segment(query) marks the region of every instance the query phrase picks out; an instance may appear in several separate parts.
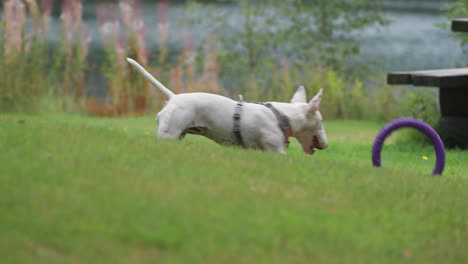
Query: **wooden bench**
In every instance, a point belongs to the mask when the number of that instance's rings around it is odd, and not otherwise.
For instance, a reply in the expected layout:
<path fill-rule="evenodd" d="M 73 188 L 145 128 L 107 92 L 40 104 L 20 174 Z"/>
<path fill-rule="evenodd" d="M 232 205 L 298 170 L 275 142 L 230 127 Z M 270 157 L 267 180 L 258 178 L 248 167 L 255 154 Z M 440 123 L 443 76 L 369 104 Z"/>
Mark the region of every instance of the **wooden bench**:
<path fill-rule="evenodd" d="M 468 19 L 456 19 L 452 20 L 452 31 L 457 32 L 468 32 Z"/>
<path fill-rule="evenodd" d="M 468 149 L 468 68 L 460 68 L 458 69 L 448 69 L 402 72 L 392 72 L 387 75 L 387 83 L 395 85 L 410 85 L 432 87 L 439 87 L 439 99 L 441 115 L 438 130 L 444 142 L 447 147 L 458 147 Z M 468 19 L 452 20 L 452 31 L 468 32 Z"/>

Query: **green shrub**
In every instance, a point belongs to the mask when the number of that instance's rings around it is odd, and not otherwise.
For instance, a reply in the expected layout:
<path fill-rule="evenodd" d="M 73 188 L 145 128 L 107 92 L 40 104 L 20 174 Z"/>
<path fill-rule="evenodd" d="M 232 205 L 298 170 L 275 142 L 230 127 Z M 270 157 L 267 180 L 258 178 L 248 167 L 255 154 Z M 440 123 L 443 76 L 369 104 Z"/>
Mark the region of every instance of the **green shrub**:
<path fill-rule="evenodd" d="M 425 122 L 436 129 L 438 125 L 438 121 L 440 118 L 440 114 L 438 104 L 438 98 L 436 90 L 425 90 L 417 89 L 419 90 L 410 91 L 405 97 L 405 99 L 402 103 L 403 115 L 406 116 L 416 118 Z M 431 140 L 426 136 L 420 132 L 415 130 L 408 130 L 407 132 L 403 133 L 403 135 L 398 138 L 400 143 L 410 142 L 414 142 L 418 143 L 423 144 L 431 143 Z"/>

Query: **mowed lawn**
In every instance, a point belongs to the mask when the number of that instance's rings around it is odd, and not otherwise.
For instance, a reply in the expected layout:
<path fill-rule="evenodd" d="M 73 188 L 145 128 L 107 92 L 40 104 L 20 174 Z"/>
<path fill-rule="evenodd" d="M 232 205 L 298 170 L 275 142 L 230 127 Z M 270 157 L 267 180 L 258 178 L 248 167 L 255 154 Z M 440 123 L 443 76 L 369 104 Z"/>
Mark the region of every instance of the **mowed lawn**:
<path fill-rule="evenodd" d="M 361 121 L 325 121 L 330 143 L 329 148 L 309 156 L 302 154 L 297 143 L 293 142 L 285 155 L 220 146 L 202 138 L 191 136 L 182 141 L 161 141 L 155 139 L 155 122 L 153 117 L 108 119 L 69 115 L 25 115 L 1 114 L 0 119 L 0 249 L 1 263 L 402 263 L 468 263 L 468 151 L 447 151 L 446 171 L 442 177 L 430 176 L 435 158 L 432 147 L 406 143 L 392 137 L 385 145 L 382 156 L 384 168 L 371 167 L 371 142 L 383 124 Z"/>

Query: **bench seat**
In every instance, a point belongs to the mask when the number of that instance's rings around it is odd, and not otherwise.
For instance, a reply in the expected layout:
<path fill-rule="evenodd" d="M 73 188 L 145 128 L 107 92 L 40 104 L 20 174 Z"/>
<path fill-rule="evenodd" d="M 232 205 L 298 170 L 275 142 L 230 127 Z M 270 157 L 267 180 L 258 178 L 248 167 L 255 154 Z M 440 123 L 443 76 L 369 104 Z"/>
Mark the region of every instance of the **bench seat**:
<path fill-rule="evenodd" d="M 420 71 L 398 72 L 392 72 L 387 75 L 387 84 L 401 85 L 410 84 L 408 85 L 423 86 L 445 88 L 456 88 L 464 86 L 468 89 L 468 68 L 459 68 L 455 69 L 450 69 L 430 70 Z"/>
<path fill-rule="evenodd" d="M 452 26 L 451 24 L 452 31 L 457 32 L 468 32 L 468 19 L 456 19 L 452 20 Z"/>

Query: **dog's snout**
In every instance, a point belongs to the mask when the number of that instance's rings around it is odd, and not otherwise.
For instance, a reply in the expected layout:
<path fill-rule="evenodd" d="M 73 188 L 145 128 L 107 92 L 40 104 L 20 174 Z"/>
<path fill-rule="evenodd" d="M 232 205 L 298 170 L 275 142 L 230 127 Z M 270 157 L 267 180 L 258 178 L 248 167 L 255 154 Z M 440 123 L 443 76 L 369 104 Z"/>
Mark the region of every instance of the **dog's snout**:
<path fill-rule="evenodd" d="M 328 147 L 328 144 L 320 144 L 316 145 L 316 148 L 322 150 Z"/>
<path fill-rule="evenodd" d="M 324 142 L 321 142 L 316 135 L 315 137 L 314 135 L 313 141 L 315 148 L 322 150 L 328 147 L 328 144 Z"/>

